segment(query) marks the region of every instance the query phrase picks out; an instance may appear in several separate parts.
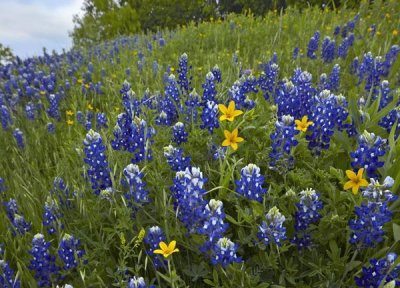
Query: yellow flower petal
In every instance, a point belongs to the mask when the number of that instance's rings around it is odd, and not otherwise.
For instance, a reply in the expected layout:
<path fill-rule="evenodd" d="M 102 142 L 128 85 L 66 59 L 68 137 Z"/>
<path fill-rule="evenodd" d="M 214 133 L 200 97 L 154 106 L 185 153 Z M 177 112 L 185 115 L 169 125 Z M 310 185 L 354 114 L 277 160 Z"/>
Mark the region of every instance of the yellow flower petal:
<path fill-rule="evenodd" d="M 349 179 L 353 180 L 357 178 L 357 175 L 351 170 L 346 170 L 346 174 Z"/>
<path fill-rule="evenodd" d="M 238 147 L 237 143 L 231 143 L 231 145 L 230 145 L 233 149 L 234 150 L 236 151 L 238 148 Z"/>
<path fill-rule="evenodd" d="M 243 111 L 239 110 L 234 110 L 236 111 L 232 111 L 232 116 L 235 117 L 240 115 L 243 114 Z"/>
<path fill-rule="evenodd" d="M 360 180 L 361 179 L 363 175 L 364 169 L 365 168 L 360 168 L 358 171 L 357 176 Z"/>
<path fill-rule="evenodd" d="M 369 183 L 368 182 L 366 179 L 361 179 L 359 183 L 359 184 L 361 187 L 365 187 L 368 186 Z"/>
<path fill-rule="evenodd" d="M 227 120 L 228 119 L 229 120 L 227 117 L 226 115 L 221 115 L 223 116 L 220 116 L 219 120 L 222 121 Z"/>
<path fill-rule="evenodd" d="M 167 251 L 168 247 L 166 243 L 164 242 L 160 242 L 159 245 L 161 249 L 165 251 L 166 249 Z"/>
<path fill-rule="evenodd" d="M 355 184 L 351 181 L 349 181 L 345 183 L 344 186 L 344 190 L 347 190 L 353 187 L 354 185 Z"/>
<path fill-rule="evenodd" d="M 153 253 L 158 254 L 164 254 L 164 251 L 159 249 L 155 250 L 154 249 Z"/>
<path fill-rule="evenodd" d="M 238 128 L 236 128 L 232 131 L 231 136 L 232 138 L 236 138 L 238 134 Z"/>
<path fill-rule="evenodd" d="M 232 111 L 231 112 L 235 110 L 235 102 L 232 100 L 231 100 L 228 106 L 228 111 Z"/>
<path fill-rule="evenodd" d="M 358 194 L 359 186 L 359 184 L 355 184 L 352 188 L 352 192 L 354 195 Z"/>
<path fill-rule="evenodd" d="M 226 139 L 222 142 L 222 146 L 230 146 L 231 145 L 231 141 L 229 139 Z"/>
<path fill-rule="evenodd" d="M 236 137 L 235 140 L 236 142 L 240 142 L 244 141 L 244 138 L 240 137 Z"/>
<path fill-rule="evenodd" d="M 230 139 L 231 137 L 231 132 L 227 131 L 229 130 L 224 130 L 224 135 L 226 139 Z"/>
<path fill-rule="evenodd" d="M 168 246 L 168 250 L 169 250 L 173 251 L 175 249 L 176 245 L 176 241 L 174 240 L 170 242 Z"/>
<path fill-rule="evenodd" d="M 218 104 L 218 107 L 220 111 L 224 114 L 226 114 L 228 112 L 228 108 L 224 105 L 222 104 Z"/>

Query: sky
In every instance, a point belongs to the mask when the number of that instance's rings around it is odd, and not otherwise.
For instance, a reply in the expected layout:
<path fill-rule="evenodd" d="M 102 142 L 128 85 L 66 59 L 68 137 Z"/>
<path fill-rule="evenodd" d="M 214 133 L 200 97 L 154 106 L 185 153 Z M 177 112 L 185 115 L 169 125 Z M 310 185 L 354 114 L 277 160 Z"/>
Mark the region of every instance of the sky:
<path fill-rule="evenodd" d="M 50 53 L 53 49 L 60 53 L 63 48 L 68 49 L 72 47 L 72 41 L 68 35 L 73 29 L 73 15 L 77 14 L 82 15 L 81 8 L 84 0 L 0 0 L 0 43 L 11 48 L 14 55 L 24 58 L 37 55 L 42 55 L 44 46 Z"/>

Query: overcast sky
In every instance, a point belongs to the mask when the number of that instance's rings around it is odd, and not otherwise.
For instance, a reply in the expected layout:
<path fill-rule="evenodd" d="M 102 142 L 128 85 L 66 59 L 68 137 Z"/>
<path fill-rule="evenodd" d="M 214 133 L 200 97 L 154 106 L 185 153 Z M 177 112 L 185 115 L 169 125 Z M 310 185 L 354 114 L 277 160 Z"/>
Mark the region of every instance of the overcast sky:
<path fill-rule="evenodd" d="M 72 46 L 72 42 L 67 33 L 73 30 L 73 15 L 78 14 L 82 15 L 81 7 L 84 0 L 0 0 L 0 43 L 11 48 L 14 54 L 24 58 L 31 56 L 42 54 L 42 47 L 46 47 L 49 52 L 53 50 L 60 51 L 64 48 L 68 49 Z"/>

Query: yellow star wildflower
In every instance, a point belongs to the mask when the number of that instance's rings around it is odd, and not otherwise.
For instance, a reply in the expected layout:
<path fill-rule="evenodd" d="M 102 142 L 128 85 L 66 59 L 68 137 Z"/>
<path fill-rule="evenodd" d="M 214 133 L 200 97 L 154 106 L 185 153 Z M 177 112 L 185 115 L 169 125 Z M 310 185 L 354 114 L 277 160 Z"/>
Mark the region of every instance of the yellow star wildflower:
<path fill-rule="evenodd" d="M 298 130 L 303 131 L 301 132 L 306 132 L 309 126 L 313 124 L 313 122 L 312 121 L 308 121 L 308 116 L 306 115 L 304 116 L 303 116 L 301 120 L 295 120 L 296 128 Z"/>
<path fill-rule="evenodd" d="M 364 187 L 368 186 L 368 181 L 362 178 L 364 170 L 364 168 L 362 168 L 358 170 L 357 174 L 354 172 L 350 170 L 346 170 L 346 174 L 347 176 L 350 180 L 344 184 L 344 190 L 348 190 L 348 189 L 352 188 L 352 192 L 355 196 L 357 194 L 360 187 Z"/>
<path fill-rule="evenodd" d="M 152 252 L 156 254 L 161 254 L 166 258 L 170 256 L 172 254 L 176 252 L 179 252 L 179 249 L 175 248 L 176 246 L 176 242 L 177 241 L 173 240 L 168 245 L 164 242 L 163 241 L 159 243 L 159 245 L 161 249 L 157 249 Z"/>
<path fill-rule="evenodd" d="M 74 112 L 71 110 L 67 110 L 66 113 L 66 115 L 70 116 L 74 115 Z"/>
<path fill-rule="evenodd" d="M 73 125 L 74 123 L 74 121 L 72 120 L 68 120 L 66 121 L 68 125 Z"/>
<path fill-rule="evenodd" d="M 225 139 L 222 143 L 222 146 L 231 146 L 233 150 L 237 150 L 238 148 L 238 144 L 236 144 L 245 140 L 241 137 L 238 137 L 238 129 L 236 128 L 231 132 L 227 130 L 224 130 Z"/>
<path fill-rule="evenodd" d="M 219 120 L 222 121 L 227 120 L 231 122 L 235 119 L 234 118 L 244 113 L 240 110 L 235 110 L 235 102 L 232 100 L 231 100 L 227 108 L 224 104 L 218 104 L 218 106 L 219 110 L 224 114 L 220 116 Z"/>
<path fill-rule="evenodd" d="M 93 106 L 89 103 L 88 103 L 87 107 L 89 110 L 93 110 Z"/>

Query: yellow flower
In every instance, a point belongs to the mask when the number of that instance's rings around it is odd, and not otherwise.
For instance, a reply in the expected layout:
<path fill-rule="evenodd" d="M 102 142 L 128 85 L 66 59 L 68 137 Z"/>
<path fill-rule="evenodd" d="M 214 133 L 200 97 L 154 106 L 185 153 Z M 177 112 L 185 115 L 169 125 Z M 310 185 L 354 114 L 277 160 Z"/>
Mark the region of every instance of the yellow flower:
<path fill-rule="evenodd" d="M 303 131 L 301 132 L 306 132 L 308 128 L 313 123 L 312 121 L 308 121 L 308 116 L 306 115 L 304 116 L 303 116 L 301 120 L 295 120 L 296 128 L 298 130 Z"/>
<path fill-rule="evenodd" d="M 241 137 L 238 137 L 238 129 L 236 128 L 231 132 L 227 130 L 224 130 L 225 139 L 222 143 L 222 146 L 231 146 L 233 150 L 237 150 L 238 148 L 238 144 L 236 144 L 245 140 Z"/>
<path fill-rule="evenodd" d="M 88 89 L 89 89 L 90 85 L 89 87 L 89 84 L 85 84 L 85 88 Z"/>
<path fill-rule="evenodd" d="M 382 34 L 380 33 L 382 32 L 378 31 L 377 30 L 376 35 L 380 36 Z"/>
<path fill-rule="evenodd" d="M 70 110 L 67 110 L 66 113 L 66 115 L 70 116 L 74 115 L 74 112 Z"/>
<path fill-rule="evenodd" d="M 398 34 L 398 31 L 396 29 L 392 31 L 392 35 L 395 36 L 399 35 Z"/>
<path fill-rule="evenodd" d="M 346 182 L 344 186 L 344 190 L 348 190 L 348 189 L 352 188 L 352 192 L 355 196 L 357 194 L 360 187 L 364 187 L 368 186 L 368 181 L 362 178 L 364 170 L 364 168 L 362 168 L 358 170 L 357 174 L 354 172 L 350 170 L 346 170 L 346 174 L 350 181 Z"/>
<path fill-rule="evenodd" d="M 87 106 L 87 107 L 89 110 L 93 110 L 93 106 L 89 103 Z"/>
<path fill-rule="evenodd" d="M 218 104 L 218 106 L 219 110 L 225 115 L 220 116 L 219 120 L 222 121 L 227 120 L 231 122 L 235 119 L 234 118 L 244 113 L 240 110 L 235 110 L 235 102 L 232 100 L 231 100 L 227 108 L 224 104 Z"/>
<path fill-rule="evenodd" d="M 371 28 L 370 26 L 368 29 L 368 32 L 372 32 L 373 30 L 372 26 Z"/>
<path fill-rule="evenodd" d="M 40 91 L 40 93 L 39 91 L 40 95 L 44 96 L 46 93 L 45 91 Z"/>
<path fill-rule="evenodd" d="M 161 254 L 166 258 L 170 256 L 172 254 L 176 252 L 179 252 L 179 249 L 176 249 L 176 242 L 177 241 L 173 240 L 168 245 L 164 242 L 163 241 L 159 243 L 159 245 L 161 249 L 154 250 L 153 253 L 157 254 Z"/>
<path fill-rule="evenodd" d="M 72 120 L 67 120 L 67 124 L 69 125 L 73 125 L 74 123 L 74 121 Z"/>
<path fill-rule="evenodd" d="M 78 84 L 82 84 L 83 82 L 83 80 L 82 79 L 78 79 L 77 82 Z"/>

